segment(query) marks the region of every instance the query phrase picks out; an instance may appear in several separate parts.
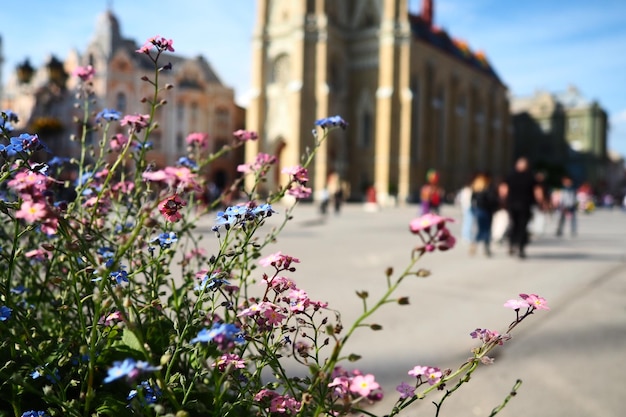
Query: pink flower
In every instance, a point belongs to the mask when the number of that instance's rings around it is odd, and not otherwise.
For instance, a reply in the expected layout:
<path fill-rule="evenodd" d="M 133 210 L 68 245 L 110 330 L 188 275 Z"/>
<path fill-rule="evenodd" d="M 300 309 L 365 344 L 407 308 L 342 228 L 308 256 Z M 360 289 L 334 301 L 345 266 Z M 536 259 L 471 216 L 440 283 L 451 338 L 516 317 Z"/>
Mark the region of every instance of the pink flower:
<path fill-rule="evenodd" d="M 250 140 L 254 140 L 258 139 L 258 135 L 256 132 L 250 131 L 246 131 L 240 129 L 234 132 L 233 131 L 233 136 L 238 140 L 242 142 L 244 142 Z"/>
<path fill-rule="evenodd" d="M 136 114 L 134 115 L 127 115 L 123 117 L 120 121 L 121 126 L 129 125 L 130 128 L 135 130 L 136 133 L 138 133 L 144 128 L 148 126 L 148 122 L 151 117 L 147 114 Z"/>
<path fill-rule="evenodd" d="M 153 47 L 156 47 L 158 51 L 167 51 L 174 52 L 173 41 L 157 35 L 148 39 L 140 49 L 136 50 L 136 52 L 145 54 L 149 55 Z"/>
<path fill-rule="evenodd" d="M 192 189 L 197 188 L 198 185 L 195 180 L 196 176 L 189 168 L 185 167 L 173 167 L 169 166 L 164 168 L 164 171 L 167 175 L 173 182 L 172 186 L 177 187 L 181 187 L 185 189 Z"/>
<path fill-rule="evenodd" d="M 259 260 L 259 264 L 264 267 L 271 266 L 278 268 L 289 269 L 292 263 L 300 263 L 299 259 L 287 255 L 283 255 L 280 251 Z"/>
<path fill-rule="evenodd" d="M 44 219 L 47 215 L 46 205 L 44 203 L 29 201 L 31 200 L 24 200 L 19 210 L 15 213 L 15 217 L 24 219 L 28 223 L 32 223 Z"/>
<path fill-rule="evenodd" d="M 427 371 L 428 371 L 429 367 L 425 366 L 421 366 L 417 365 L 419 366 L 415 366 L 412 370 L 408 371 L 408 375 L 416 377 L 418 377 L 421 375 L 426 375 Z"/>
<path fill-rule="evenodd" d="M 162 201 L 159 205 L 159 210 L 163 215 L 167 221 L 176 222 L 182 218 L 182 214 L 178 211 L 187 204 L 176 193 L 174 195 Z"/>
<path fill-rule="evenodd" d="M 299 165 L 292 167 L 286 167 L 281 170 L 281 172 L 293 176 L 294 180 L 301 184 L 305 184 L 309 181 L 307 169 Z"/>
<path fill-rule="evenodd" d="M 433 213 L 427 213 L 422 216 L 411 221 L 409 226 L 412 233 L 417 233 L 423 230 L 429 229 L 431 226 L 444 227 L 446 222 L 454 222 L 454 219 L 447 217 L 443 217 Z"/>
<path fill-rule="evenodd" d="M 201 148 L 205 148 L 207 146 L 209 137 L 208 134 L 204 133 L 194 132 L 195 133 L 190 133 L 185 139 L 187 144 L 191 146 L 196 146 Z"/>
<path fill-rule="evenodd" d="M 89 81 L 94 77 L 95 73 L 95 69 L 90 65 L 86 65 L 88 66 L 78 66 L 72 73 L 72 75 L 76 76 L 82 80 L 83 81 Z"/>
<path fill-rule="evenodd" d="M 350 379 L 345 376 L 336 376 L 333 380 L 328 386 L 329 388 L 333 388 L 333 394 L 338 397 L 342 397 L 346 396 L 349 392 L 350 384 Z"/>
<path fill-rule="evenodd" d="M 550 310 L 545 299 L 535 294 L 520 294 L 520 297 L 529 304 L 529 306 L 533 308 L 533 309 L 542 310 Z"/>
<path fill-rule="evenodd" d="M 25 253 L 24 254 L 25 257 L 35 261 L 41 261 L 48 260 L 52 258 L 52 253 L 44 249 L 40 248 L 38 249 L 34 249 Z"/>
<path fill-rule="evenodd" d="M 511 309 L 518 310 L 524 308 L 528 308 L 529 306 L 528 302 L 524 300 L 514 299 L 509 299 L 504 305 L 504 307 L 511 308 Z"/>
<path fill-rule="evenodd" d="M 300 199 L 305 198 L 307 198 L 311 196 L 312 192 L 311 188 L 306 187 L 302 185 L 297 185 L 290 188 L 286 193 Z"/>
<path fill-rule="evenodd" d="M 443 374 L 442 373 L 440 369 L 435 367 L 430 367 L 432 368 L 429 368 L 425 376 L 426 376 L 428 382 L 431 386 L 436 384 L 440 381 Z"/>
<path fill-rule="evenodd" d="M 274 309 L 268 309 L 263 312 L 263 316 L 266 320 L 268 325 L 276 326 L 280 326 L 285 318 L 287 316 L 285 316 L 279 312 Z"/>
<path fill-rule="evenodd" d="M 122 149 L 128 142 L 128 138 L 124 135 L 120 133 L 117 133 L 110 141 L 110 146 L 113 151 L 118 151 Z"/>
<path fill-rule="evenodd" d="M 121 312 L 119 311 L 114 311 L 114 312 L 106 316 L 101 317 L 98 323 L 107 326 L 114 324 L 118 321 L 123 320 L 123 316 Z"/>
<path fill-rule="evenodd" d="M 236 369 L 244 369 L 246 366 L 244 361 L 237 354 L 227 353 L 220 357 L 217 361 L 212 364 L 212 367 L 216 368 L 220 371 L 224 372 L 229 365 Z"/>
<path fill-rule="evenodd" d="M 361 396 L 366 397 L 373 391 L 380 388 L 380 385 L 375 381 L 375 377 L 371 373 L 366 375 L 359 375 L 355 376 L 352 380 L 349 388 L 351 392 L 359 394 Z"/>

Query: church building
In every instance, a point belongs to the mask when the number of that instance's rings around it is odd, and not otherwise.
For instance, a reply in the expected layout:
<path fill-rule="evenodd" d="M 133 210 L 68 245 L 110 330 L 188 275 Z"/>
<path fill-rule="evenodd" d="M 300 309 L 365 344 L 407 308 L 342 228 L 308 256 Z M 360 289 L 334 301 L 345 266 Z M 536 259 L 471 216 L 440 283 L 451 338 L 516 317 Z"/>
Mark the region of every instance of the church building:
<path fill-rule="evenodd" d="M 260 140 L 247 146 L 246 159 L 251 161 L 258 151 L 276 155 L 280 162 L 268 186 L 274 186 L 285 180 L 280 174 L 281 168 L 298 164 L 302 155 L 315 144 L 311 131 L 315 120 L 333 115 L 341 115 L 349 124 L 347 131 L 333 131 L 330 138 L 322 144 L 309 175 L 315 198 L 321 196 L 329 174 L 337 173 L 349 186 L 351 200 L 362 200 L 368 187 L 374 186 L 379 203 L 414 201 L 428 170 L 438 170 L 443 189 L 453 192 L 466 183 L 474 172 L 484 169 L 496 177 L 504 175 L 511 167 L 512 149 L 507 88 L 482 52 L 473 52 L 466 42 L 455 38 L 435 25 L 433 0 L 423 0 L 420 15 L 409 14 L 407 0 L 257 0 L 257 18 L 252 47 L 252 90 L 245 127 L 259 132 Z"/>

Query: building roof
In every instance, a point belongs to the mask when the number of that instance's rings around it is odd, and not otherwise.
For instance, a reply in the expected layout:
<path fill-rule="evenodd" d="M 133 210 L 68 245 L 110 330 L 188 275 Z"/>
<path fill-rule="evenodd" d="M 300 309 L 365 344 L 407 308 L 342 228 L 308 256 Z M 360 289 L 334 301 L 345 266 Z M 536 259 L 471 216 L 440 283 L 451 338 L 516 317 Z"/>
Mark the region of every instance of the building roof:
<path fill-rule="evenodd" d="M 94 37 L 94 41 L 102 46 L 102 50 L 107 51 L 110 59 L 118 49 L 122 49 L 126 51 L 131 58 L 141 67 L 149 70 L 154 68 L 153 62 L 143 54 L 135 53 L 139 46 L 134 40 L 125 38 L 121 34 L 119 19 L 109 10 L 107 10 L 98 17 Z M 222 82 L 210 64 L 204 57 L 188 58 L 177 54 L 163 53 L 161 56 L 161 63 L 164 64 L 170 62 L 175 69 L 185 62 L 192 61 L 196 62 L 201 69 L 205 80 L 210 83 L 216 83 L 222 85 Z"/>
<path fill-rule="evenodd" d="M 487 59 L 486 55 L 480 51 L 475 52 L 471 50 L 466 42 L 452 37 L 444 30 L 432 24 L 430 20 L 420 15 L 415 15 L 409 14 L 409 20 L 412 34 L 415 38 L 430 44 L 445 53 L 461 61 L 465 64 L 487 75 L 492 77 L 500 83 L 503 84 L 500 78 Z"/>

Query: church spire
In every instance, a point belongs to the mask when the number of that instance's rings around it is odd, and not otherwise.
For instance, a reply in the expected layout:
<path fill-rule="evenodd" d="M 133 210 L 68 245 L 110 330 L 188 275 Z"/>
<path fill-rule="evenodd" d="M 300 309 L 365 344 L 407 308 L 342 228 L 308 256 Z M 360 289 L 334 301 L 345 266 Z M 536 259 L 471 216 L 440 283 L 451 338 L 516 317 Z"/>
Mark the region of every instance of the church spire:
<path fill-rule="evenodd" d="M 433 22 L 433 13 L 434 15 L 433 6 L 433 0 L 422 0 L 421 16 L 423 20 L 429 27 L 432 26 Z"/>

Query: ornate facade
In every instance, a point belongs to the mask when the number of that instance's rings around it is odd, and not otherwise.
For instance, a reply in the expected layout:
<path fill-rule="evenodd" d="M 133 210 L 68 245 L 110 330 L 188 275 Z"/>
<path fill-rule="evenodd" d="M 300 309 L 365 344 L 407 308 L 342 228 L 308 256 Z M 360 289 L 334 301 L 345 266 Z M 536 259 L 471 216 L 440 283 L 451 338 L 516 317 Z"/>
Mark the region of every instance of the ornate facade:
<path fill-rule="evenodd" d="M 503 175 L 510 167 L 512 155 L 508 111 L 507 89 L 482 53 L 473 53 L 465 42 L 452 38 L 444 31 L 434 26 L 432 1 L 423 1 L 421 15 L 409 15 L 406 0 L 257 0 L 257 24 L 253 38 L 253 60 L 252 98 L 247 111 L 247 129 L 259 131 L 260 141 L 247 147 L 247 160 L 260 151 L 278 155 L 280 167 L 299 164 L 301 155 L 315 143 L 310 131 L 316 119 L 339 113 L 350 125 L 346 131 L 335 131 L 322 146 L 309 175 L 315 195 L 319 196 L 330 173 L 336 172 L 349 183 L 352 199 L 362 199 L 367 186 L 374 185 L 381 203 L 396 197 L 398 201 L 413 200 L 424 180 L 426 171 L 433 168 L 440 172 L 443 187 L 449 190 L 460 188 L 476 170 L 488 170 L 495 175 Z M 282 181 L 278 173 L 272 181 Z"/>
<path fill-rule="evenodd" d="M 84 52 L 71 51 L 64 63 L 52 56 L 45 67 L 36 69 L 26 62 L 18 67 L 7 83 L 1 107 L 11 109 L 21 117 L 21 123 L 18 128 L 34 133 L 42 133 L 43 140 L 47 142 L 55 154 L 62 156 L 75 156 L 78 152 L 77 143 L 68 140 L 70 134 L 78 132 L 72 119 L 76 78 L 67 76 L 79 65 L 92 65 L 97 73 L 93 79 L 96 111 L 106 108 L 116 109 L 123 114 L 148 113 L 149 107 L 141 102 L 142 98 L 153 96 L 153 87 L 141 79 L 144 75 L 154 80 L 154 66 L 145 55 L 136 53 L 139 46 L 134 40 L 126 39 L 122 36 L 118 19 L 111 11 L 107 11 L 98 17 L 93 36 Z M 160 127 L 150 136 L 155 148 L 148 156 L 158 166 L 174 164 L 179 157 L 186 154 L 186 136 L 193 132 L 204 132 L 210 134 L 213 151 L 232 140 L 232 132 L 243 127 L 245 117 L 243 109 L 235 104 L 233 89 L 223 84 L 205 57 L 188 58 L 173 54 L 163 54 L 160 61 L 161 65 L 172 63 L 172 70 L 159 72 L 159 85 L 172 84 L 175 88 L 161 93 L 161 99 L 167 100 L 167 104 L 158 110 L 156 116 Z M 243 155 L 236 153 L 223 156 L 211 166 L 207 176 L 220 187 L 232 181 L 237 174 L 236 167 Z M 44 120 L 56 120 L 57 132 L 37 132 Z"/>
<path fill-rule="evenodd" d="M 544 169 L 558 176 L 567 173 L 578 183 L 587 181 L 597 187 L 604 187 L 607 175 L 607 141 L 608 123 L 607 114 L 598 102 L 587 100 L 575 86 L 569 86 L 565 91 L 553 93 L 545 91 L 537 91 L 531 96 L 513 98 L 511 107 L 514 129 L 514 153 L 518 156 L 526 155 L 536 168 Z M 554 180 L 558 183 L 558 177 Z"/>

